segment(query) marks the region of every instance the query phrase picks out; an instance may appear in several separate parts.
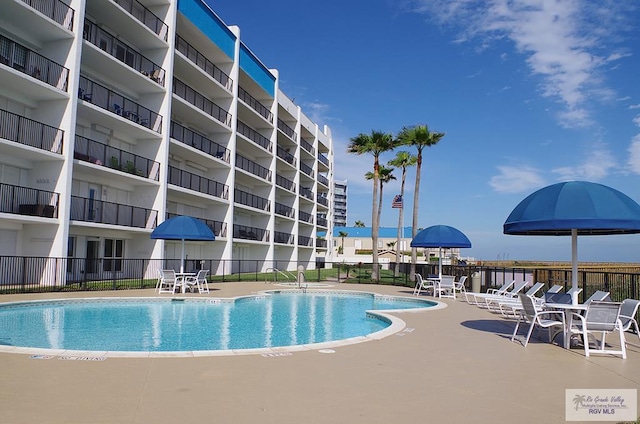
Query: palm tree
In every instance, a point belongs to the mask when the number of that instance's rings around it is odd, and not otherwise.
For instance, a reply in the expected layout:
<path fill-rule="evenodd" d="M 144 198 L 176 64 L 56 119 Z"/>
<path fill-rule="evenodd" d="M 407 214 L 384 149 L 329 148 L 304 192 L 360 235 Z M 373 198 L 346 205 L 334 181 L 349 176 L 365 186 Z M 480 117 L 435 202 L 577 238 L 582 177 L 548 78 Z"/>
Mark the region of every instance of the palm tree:
<path fill-rule="evenodd" d="M 359 228 L 363 228 L 365 227 L 365 223 L 362 221 L 358 220 L 356 221 L 354 226 Z"/>
<path fill-rule="evenodd" d="M 383 196 L 383 186 L 390 181 L 397 179 L 392 173 L 394 168 L 390 168 L 380 165 L 379 172 L 379 189 L 380 187 L 378 206 L 378 222 L 380 222 L 382 208 Z M 372 172 L 368 172 L 364 175 L 367 180 L 371 180 L 374 177 Z"/>
<path fill-rule="evenodd" d="M 340 251 L 339 253 L 343 254 L 344 252 L 344 238 L 348 236 L 348 233 L 344 231 L 339 231 L 338 236 L 341 237 L 342 241 Z"/>
<path fill-rule="evenodd" d="M 423 149 L 436 144 L 444 137 L 445 133 L 434 132 L 430 132 L 427 125 L 417 125 L 413 127 L 404 127 L 400 132 L 397 137 L 398 142 L 403 145 L 410 145 L 415 146 L 417 150 L 416 171 L 416 175 L 413 204 L 412 234 L 412 238 L 416 237 L 418 225 L 418 216 L 419 194 Z M 415 282 L 415 272 L 417 256 L 417 252 L 416 248 L 412 248 L 411 258 L 410 280 Z"/>
<path fill-rule="evenodd" d="M 372 280 L 379 281 L 378 258 L 378 252 L 377 248 L 379 231 L 378 208 L 378 188 L 379 170 L 380 166 L 379 162 L 379 158 L 382 153 L 391 150 L 394 146 L 394 141 L 391 134 L 378 131 L 372 131 L 370 135 L 362 133 L 355 137 L 351 138 L 347 151 L 359 155 L 367 153 L 372 154 L 374 158 L 373 171 L 372 221 L 372 232 L 373 254 Z"/>
<path fill-rule="evenodd" d="M 396 265 L 394 273 L 394 276 L 398 277 L 400 270 L 399 263 L 400 265 L 400 254 L 401 256 L 400 248 L 401 244 L 400 241 L 403 236 L 402 232 L 404 209 L 404 196 L 405 184 L 407 168 L 410 166 L 414 166 L 417 162 L 417 157 L 406 151 L 398 151 L 394 159 L 390 160 L 387 164 L 394 167 L 402 169 L 401 186 L 400 194 L 402 201 L 399 213 L 398 219 L 397 244 L 398 248 L 396 251 Z"/>

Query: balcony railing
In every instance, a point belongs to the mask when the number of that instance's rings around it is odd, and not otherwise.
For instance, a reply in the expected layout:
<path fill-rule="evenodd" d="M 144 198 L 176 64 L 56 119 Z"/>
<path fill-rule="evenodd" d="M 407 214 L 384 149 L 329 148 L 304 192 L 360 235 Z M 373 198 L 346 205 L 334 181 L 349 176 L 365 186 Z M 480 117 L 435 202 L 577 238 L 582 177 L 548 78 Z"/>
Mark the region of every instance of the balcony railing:
<path fill-rule="evenodd" d="M 309 142 L 305 139 L 301 137 L 300 142 L 301 147 L 313 155 L 315 154 L 315 150 L 313 147 L 312 143 Z"/>
<path fill-rule="evenodd" d="M 0 110 L 0 138 L 19 143 L 28 146 L 59 154 L 61 154 L 64 140 L 64 131 L 59 129 L 4 110 Z"/>
<path fill-rule="evenodd" d="M 295 192 L 295 183 L 292 181 L 278 174 L 276 174 L 276 185 L 277 185 L 285 189 Z"/>
<path fill-rule="evenodd" d="M 313 215 L 309 213 L 303 211 L 299 211 L 298 215 L 298 219 L 301 221 L 305 222 L 312 223 L 314 222 Z"/>
<path fill-rule="evenodd" d="M 319 182 L 324 185 L 328 187 L 329 185 L 329 180 L 325 176 L 318 174 L 317 178 L 318 182 Z"/>
<path fill-rule="evenodd" d="M 294 244 L 294 238 L 293 234 L 287 233 L 286 232 L 274 231 L 274 241 L 275 243 L 286 244 Z"/>
<path fill-rule="evenodd" d="M 66 92 L 68 87 L 68 81 L 69 69 L 45 57 L 10 39 L 0 35 L 0 62 L 20 72 L 30 76 L 56 88 Z"/>
<path fill-rule="evenodd" d="M 299 235 L 298 236 L 298 245 L 301 246 L 305 246 L 312 247 L 313 245 L 313 239 L 310 237 Z"/>
<path fill-rule="evenodd" d="M 290 138 L 295 141 L 297 141 L 297 136 L 296 132 L 283 121 L 279 118 L 277 124 L 278 129 L 279 129 L 283 132 Z"/>
<path fill-rule="evenodd" d="M 314 173 L 313 168 L 301 162 L 300 164 L 300 168 L 302 172 L 303 172 L 312 178 L 314 178 Z"/>
<path fill-rule="evenodd" d="M 168 39 L 168 27 L 160 18 L 136 0 L 113 0 L 136 19 L 147 27 L 156 34 L 160 38 L 166 42 Z"/>
<path fill-rule="evenodd" d="M 74 10 L 62 1 L 58 0 L 21 0 L 34 9 L 58 23 L 64 28 L 73 31 Z"/>
<path fill-rule="evenodd" d="M 275 205 L 275 213 L 279 215 L 291 218 L 295 218 L 295 210 L 292 208 L 286 205 L 276 202 Z"/>
<path fill-rule="evenodd" d="M 317 221 L 316 221 L 318 226 L 327 227 L 328 227 L 328 221 L 326 218 L 316 217 Z"/>
<path fill-rule="evenodd" d="M 171 121 L 170 132 L 170 137 L 187 145 L 224 161 L 230 164 L 230 153 L 227 148 L 204 136 L 173 121 Z"/>
<path fill-rule="evenodd" d="M 267 138 L 262 135 L 247 125 L 242 122 L 238 120 L 237 123 L 237 132 L 243 135 L 247 138 L 272 153 L 272 142 Z"/>
<path fill-rule="evenodd" d="M 328 206 L 329 203 L 327 198 L 323 196 L 320 194 L 318 194 L 316 198 L 317 202 L 318 203 L 325 206 Z"/>
<path fill-rule="evenodd" d="M 59 193 L 8 184 L 0 183 L 0 212 L 8 213 L 53 218 L 58 218 L 58 213 Z"/>
<path fill-rule="evenodd" d="M 313 201 L 314 197 L 313 192 L 311 189 L 304 187 L 300 187 L 300 192 L 299 194 L 308 199 Z"/>
<path fill-rule="evenodd" d="M 265 211 L 270 211 L 270 202 L 268 199 L 258 196 L 252 194 L 235 188 L 234 193 L 234 199 L 235 203 L 241 204 Z"/>
<path fill-rule="evenodd" d="M 131 227 L 151 229 L 156 227 L 157 219 L 157 211 L 155 210 L 129 205 L 103 201 L 95 199 L 75 196 L 71 196 L 71 206 L 70 219 L 76 221 L 90 222 Z"/>
<path fill-rule="evenodd" d="M 252 174 L 260 177 L 270 182 L 271 180 L 271 175 L 272 175 L 270 170 L 260 165 L 255 162 L 248 159 L 239 154 L 236 154 L 236 167 L 244 170 Z"/>
<path fill-rule="evenodd" d="M 231 126 L 231 115 L 224 109 L 220 107 L 210 100 L 206 98 L 197 91 L 178 79 L 174 77 L 173 93 L 220 122 L 229 127 Z"/>
<path fill-rule="evenodd" d="M 89 102 L 116 115 L 126 118 L 139 125 L 150 129 L 161 134 L 162 122 L 162 116 L 131 100 L 81 75 L 79 83 L 79 89 L 78 96 L 81 100 Z"/>
<path fill-rule="evenodd" d="M 316 247 L 321 248 L 327 248 L 327 240 L 325 239 L 321 239 L 317 238 L 316 241 Z"/>
<path fill-rule="evenodd" d="M 141 73 L 157 83 L 164 86 L 165 80 L 165 70 L 113 35 L 98 26 L 89 20 L 85 19 L 83 35 L 84 39 L 91 43 L 126 65 Z"/>
<path fill-rule="evenodd" d="M 329 166 L 329 161 L 327 157 L 323 154 L 318 152 L 318 156 L 317 157 L 320 162 L 328 166 Z"/>
<path fill-rule="evenodd" d="M 216 181 L 178 168 L 173 166 L 169 166 L 168 183 L 212 196 L 224 199 L 228 199 L 228 186 Z"/>
<path fill-rule="evenodd" d="M 269 231 L 261 228 L 254 227 L 234 224 L 233 229 L 233 237 L 236 238 L 250 240 L 257 240 L 265 242 L 269 242 Z"/>
<path fill-rule="evenodd" d="M 76 135 L 74 151 L 74 159 L 85 161 L 135 175 L 151 179 L 155 181 L 159 181 L 160 164 L 152 160 L 81 136 Z"/>
<path fill-rule="evenodd" d="M 277 156 L 284 160 L 295 167 L 296 165 L 296 161 L 294 156 L 290 153 L 288 148 L 286 149 L 282 148 L 281 146 L 277 146 L 276 152 Z"/>
<path fill-rule="evenodd" d="M 238 94 L 238 98 L 253 109 L 259 114 L 269 121 L 267 122 L 273 123 L 273 115 L 270 110 L 241 87 L 239 87 Z"/>
<path fill-rule="evenodd" d="M 226 90 L 231 91 L 233 85 L 233 81 L 230 77 L 190 44 L 183 38 L 176 34 L 176 44 L 175 49 L 181 53 L 197 66 L 221 84 Z"/>
<path fill-rule="evenodd" d="M 216 237 L 227 237 L 227 226 L 226 222 L 224 222 L 197 217 L 196 218 L 202 221 L 212 230 Z M 178 214 L 167 213 L 167 219 L 178 216 Z"/>

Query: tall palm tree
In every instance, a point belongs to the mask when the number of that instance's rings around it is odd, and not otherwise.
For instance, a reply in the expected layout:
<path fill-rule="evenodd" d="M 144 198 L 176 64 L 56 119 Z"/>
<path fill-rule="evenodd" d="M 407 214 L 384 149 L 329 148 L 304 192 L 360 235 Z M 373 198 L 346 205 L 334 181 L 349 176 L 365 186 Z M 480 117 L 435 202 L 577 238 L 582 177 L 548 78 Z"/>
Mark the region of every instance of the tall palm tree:
<path fill-rule="evenodd" d="M 380 163 L 379 158 L 382 153 L 390 150 L 395 147 L 393 135 L 379 131 L 372 131 L 370 135 L 362 133 L 355 137 L 351 138 L 347 151 L 354 154 L 361 155 L 367 153 L 372 154 L 374 158 L 373 171 L 374 176 L 373 181 L 372 212 L 372 232 L 373 254 L 372 281 L 379 281 L 378 258 L 378 252 L 377 248 L 379 231 L 378 208 L 378 184 Z"/>
<path fill-rule="evenodd" d="M 397 137 L 398 142 L 403 145 L 408 145 L 415 146 L 417 150 L 416 171 L 416 175 L 413 204 L 412 234 L 412 238 L 416 237 L 418 226 L 418 216 L 419 194 L 421 171 L 423 155 L 423 149 L 436 144 L 444 137 L 445 133 L 435 132 L 430 132 L 427 125 L 417 125 L 413 127 L 404 127 L 400 132 Z M 412 247 L 411 259 L 410 280 L 415 282 L 415 272 L 417 257 L 417 249 Z"/>
<path fill-rule="evenodd" d="M 344 238 L 348 236 L 348 233 L 344 231 L 339 231 L 338 236 L 340 237 L 342 241 L 341 246 L 340 253 L 344 254 Z"/>
<path fill-rule="evenodd" d="M 379 187 L 380 189 L 378 203 L 378 222 L 380 222 L 382 208 L 383 196 L 383 186 L 390 181 L 397 179 L 392 173 L 394 169 L 390 168 L 380 165 L 379 172 Z M 372 180 L 374 176 L 372 172 L 367 172 L 364 177 L 368 180 Z"/>
<path fill-rule="evenodd" d="M 366 226 L 364 222 L 360 220 L 358 220 L 356 221 L 354 226 L 360 228 L 364 228 Z"/>
<path fill-rule="evenodd" d="M 398 151 L 394 159 L 390 160 L 387 164 L 394 167 L 402 169 L 401 186 L 400 194 L 402 201 L 399 211 L 398 220 L 398 226 L 396 246 L 398 247 L 396 250 L 396 265 L 394 273 L 394 276 L 398 277 L 400 272 L 400 257 L 401 253 L 400 249 L 401 243 L 401 238 L 403 235 L 402 223 L 404 214 L 404 195 L 406 175 L 408 167 L 416 165 L 417 161 L 417 157 L 406 151 Z"/>

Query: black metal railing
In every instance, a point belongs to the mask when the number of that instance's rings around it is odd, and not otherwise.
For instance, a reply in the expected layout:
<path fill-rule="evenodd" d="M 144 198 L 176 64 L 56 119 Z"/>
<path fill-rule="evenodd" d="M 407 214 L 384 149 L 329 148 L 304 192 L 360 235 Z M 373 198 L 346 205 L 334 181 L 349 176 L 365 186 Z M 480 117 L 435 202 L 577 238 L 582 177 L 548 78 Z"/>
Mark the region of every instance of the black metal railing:
<path fill-rule="evenodd" d="M 59 0 L 21 0 L 34 9 L 58 23 L 64 28 L 72 31 L 75 11 L 65 3 Z"/>
<path fill-rule="evenodd" d="M 316 240 L 316 247 L 321 248 L 327 248 L 328 244 L 326 239 L 322 239 L 318 238 Z"/>
<path fill-rule="evenodd" d="M 233 80 L 223 71 L 219 68 L 183 38 L 176 33 L 176 44 L 175 49 L 184 55 L 188 59 L 197 66 L 221 84 L 226 90 L 231 91 L 233 84 Z"/>
<path fill-rule="evenodd" d="M 265 211 L 270 211 L 270 201 L 267 199 L 244 191 L 236 188 L 234 191 L 234 199 L 235 203 L 241 204 Z"/>
<path fill-rule="evenodd" d="M 239 154 L 236 154 L 236 167 L 244 170 L 252 174 L 260 177 L 268 181 L 271 181 L 271 175 L 272 175 L 270 170 L 260 165 L 255 162 L 250 160 Z"/>
<path fill-rule="evenodd" d="M 306 236 L 298 235 L 298 246 L 303 246 L 312 247 L 313 245 L 313 239 L 310 237 Z"/>
<path fill-rule="evenodd" d="M 225 222 L 207 219 L 206 218 L 196 217 L 198 219 L 204 222 L 213 232 L 216 237 L 226 237 L 227 233 L 227 223 Z M 178 214 L 167 213 L 167 219 L 178 216 Z"/>
<path fill-rule="evenodd" d="M 302 137 L 301 136 L 300 143 L 301 147 L 313 155 L 315 154 L 315 149 L 314 149 L 312 144 Z"/>
<path fill-rule="evenodd" d="M 259 101 L 252 96 L 245 90 L 241 86 L 238 89 L 238 98 L 253 109 L 259 114 L 269 121 L 267 122 L 273 123 L 273 115 L 271 111 L 264 105 Z"/>
<path fill-rule="evenodd" d="M 290 153 L 289 148 L 283 148 L 278 145 L 276 151 L 276 155 L 287 162 L 295 167 L 296 163 L 295 156 L 294 156 Z"/>
<path fill-rule="evenodd" d="M 274 212 L 279 215 L 291 218 L 295 218 L 295 209 L 289 206 L 276 202 L 275 203 L 274 208 Z"/>
<path fill-rule="evenodd" d="M 328 220 L 325 218 L 317 217 L 316 220 L 318 226 L 327 227 L 328 227 Z"/>
<path fill-rule="evenodd" d="M 293 181 L 286 178 L 278 174 L 276 174 L 276 180 L 275 178 L 276 185 L 288 190 L 295 192 L 295 184 Z"/>
<path fill-rule="evenodd" d="M 319 182 L 324 185 L 328 187 L 329 185 L 329 180 L 325 176 L 318 174 L 317 178 L 318 182 Z"/>
<path fill-rule="evenodd" d="M 294 244 L 294 236 L 293 234 L 279 231 L 274 231 L 274 241 L 275 243 L 286 244 Z"/>
<path fill-rule="evenodd" d="M 131 68 L 139 72 L 164 87 L 165 81 L 165 70 L 159 65 L 155 63 L 118 38 L 89 20 L 85 19 L 83 34 L 83 38 L 89 42 Z"/>
<path fill-rule="evenodd" d="M 301 162 L 300 165 L 300 170 L 312 178 L 314 178 L 314 172 L 313 168 Z"/>
<path fill-rule="evenodd" d="M 299 220 L 304 222 L 313 223 L 314 221 L 313 215 L 309 213 L 303 211 L 299 211 L 298 214 L 298 218 Z"/>
<path fill-rule="evenodd" d="M 53 218 L 58 218 L 59 193 L 8 184 L 0 183 L 0 212 L 8 213 Z"/>
<path fill-rule="evenodd" d="M 308 199 L 312 201 L 314 200 L 314 195 L 312 190 L 306 187 L 300 187 L 299 194 Z"/>
<path fill-rule="evenodd" d="M 7 111 L 0 109 L 0 138 L 19 143 L 28 146 L 60 154 L 62 153 L 64 138 L 64 131 L 58 128 L 53 127 Z"/>
<path fill-rule="evenodd" d="M 216 181 L 178 168 L 173 166 L 169 166 L 168 183 L 212 196 L 224 199 L 228 199 L 229 189 L 227 185 Z"/>
<path fill-rule="evenodd" d="M 136 0 L 113 0 L 136 19 L 152 31 L 160 38 L 166 42 L 168 39 L 168 27 L 161 19 L 139 2 Z"/>
<path fill-rule="evenodd" d="M 0 35 L 0 62 L 20 72 L 30 76 L 56 88 L 66 92 L 68 88 L 68 83 L 69 69 L 4 36 Z"/>
<path fill-rule="evenodd" d="M 92 163 L 135 175 L 151 179 L 159 182 L 160 165 L 159 163 L 144 157 L 77 135 L 75 136 L 74 159 Z"/>
<path fill-rule="evenodd" d="M 156 210 L 129 205 L 103 201 L 91 198 L 87 198 L 76 196 L 71 196 L 71 203 L 70 220 L 87 222 L 91 222 L 130 227 L 151 229 L 155 228 L 157 220 L 157 212 Z"/>
<path fill-rule="evenodd" d="M 82 100 L 88 102 L 119 116 L 127 119 L 139 125 L 150 129 L 161 134 L 162 126 L 162 116 L 131 100 L 81 75 L 79 83 L 78 97 Z"/>
<path fill-rule="evenodd" d="M 321 194 L 319 193 L 316 197 L 317 203 L 322 204 L 320 205 L 328 206 L 329 202 L 327 198 Z"/>
<path fill-rule="evenodd" d="M 170 137 L 185 144 L 203 152 L 209 155 L 230 163 L 230 151 L 225 147 L 197 132 L 183 126 L 174 121 L 171 121 L 170 130 Z"/>
<path fill-rule="evenodd" d="M 267 243 L 269 240 L 269 231 L 261 228 L 234 224 L 233 227 L 233 237 L 241 239 L 262 241 Z"/>
<path fill-rule="evenodd" d="M 319 152 L 318 153 L 317 157 L 320 162 L 328 166 L 329 166 L 329 161 L 327 157 L 323 154 Z"/>
<path fill-rule="evenodd" d="M 174 77 L 173 93 L 184 100 L 225 125 L 230 128 L 231 124 L 231 115 L 224 109 L 217 105 L 212 101 L 205 97 L 196 90 Z"/>
<path fill-rule="evenodd" d="M 241 134 L 250 140 L 262 147 L 266 149 L 267 151 L 272 152 L 272 142 L 267 138 L 262 135 L 247 125 L 242 122 L 238 120 L 237 123 L 237 132 Z"/>
<path fill-rule="evenodd" d="M 290 138 L 295 141 L 297 141 L 297 135 L 295 131 L 283 121 L 279 119 L 278 118 L 277 127 Z"/>

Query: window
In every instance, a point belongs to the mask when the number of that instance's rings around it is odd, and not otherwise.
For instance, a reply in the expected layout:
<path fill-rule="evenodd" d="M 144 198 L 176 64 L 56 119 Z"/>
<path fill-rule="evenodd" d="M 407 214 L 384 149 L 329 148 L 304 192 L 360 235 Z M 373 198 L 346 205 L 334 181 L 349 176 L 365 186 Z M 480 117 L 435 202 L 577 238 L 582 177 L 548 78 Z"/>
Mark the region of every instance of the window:
<path fill-rule="evenodd" d="M 104 254 L 103 267 L 104 271 L 110 271 L 121 272 L 123 263 L 124 244 L 124 240 L 112 239 L 105 239 L 104 246 Z"/>

